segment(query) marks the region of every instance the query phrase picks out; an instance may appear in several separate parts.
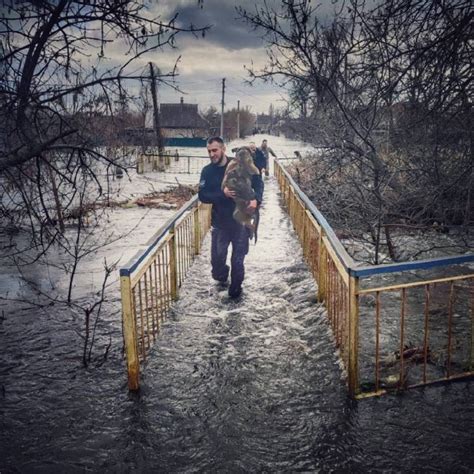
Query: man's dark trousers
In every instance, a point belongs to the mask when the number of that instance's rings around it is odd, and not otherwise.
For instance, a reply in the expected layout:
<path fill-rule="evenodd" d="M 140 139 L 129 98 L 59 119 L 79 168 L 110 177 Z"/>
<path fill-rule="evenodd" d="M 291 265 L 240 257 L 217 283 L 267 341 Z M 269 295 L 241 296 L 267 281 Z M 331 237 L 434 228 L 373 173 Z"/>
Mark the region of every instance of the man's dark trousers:
<path fill-rule="evenodd" d="M 213 227 L 212 230 L 211 255 L 212 277 L 217 280 L 223 282 L 227 280 L 229 272 L 229 268 L 226 262 L 229 244 L 232 244 L 231 267 L 231 287 L 239 289 L 243 281 L 245 272 L 244 267 L 244 260 L 249 248 L 249 233 L 245 226 L 236 223 L 232 227 L 222 229 Z"/>

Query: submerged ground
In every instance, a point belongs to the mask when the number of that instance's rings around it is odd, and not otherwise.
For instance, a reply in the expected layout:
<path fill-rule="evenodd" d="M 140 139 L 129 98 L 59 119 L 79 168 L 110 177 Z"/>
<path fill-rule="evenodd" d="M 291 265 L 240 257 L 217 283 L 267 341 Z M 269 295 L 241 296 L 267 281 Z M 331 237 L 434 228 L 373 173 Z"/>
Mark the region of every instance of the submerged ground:
<path fill-rule="evenodd" d="M 104 364 L 80 368 L 82 315 L 58 306 L 37 310 L 13 301 L 2 307 L 4 316 L 0 325 L 0 472 L 288 472 L 377 472 L 386 471 L 473 472 L 472 431 L 474 424 L 474 384 L 465 382 L 356 402 L 349 400 L 322 306 L 315 301 L 315 286 L 302 258 L 301 249 L 279 199 L 276 183 L 271 179 L 267 181 L 258 243 L 250 248 L 243 298 L 230 302 L 225 291 L 210 279 L 209 238 L 190 272 L 171 315 L 162 330 L 143 375 L 141 393 L 134 395 L 127 392 L 124 362 L 122 356 L 119 296 L 117 283 L 110 290 L 114 296 L 107 305 L 97 345 L 97 361 L 110 340 L 112 346 Z M 123 264 L 171 214 L 153 209 L 136 232 L 104 251 L 112 258 L 122 256 Z M 14 278 L 13 269 L 1 268 L 9 293 L 28 298 L 30 288 Z M 97 256 L 81 269 L 84 292 L 93 285 L 88 279 L 101 269 Z M 272 136 L 271 143 L 278 155 L 288 154 L 302 145 Z M 121 223 L 146 210 L 119 210 L 111 216 L 111 223 Z M 198 176 L 188 176 L 180 181 L 195 182 Z"/>

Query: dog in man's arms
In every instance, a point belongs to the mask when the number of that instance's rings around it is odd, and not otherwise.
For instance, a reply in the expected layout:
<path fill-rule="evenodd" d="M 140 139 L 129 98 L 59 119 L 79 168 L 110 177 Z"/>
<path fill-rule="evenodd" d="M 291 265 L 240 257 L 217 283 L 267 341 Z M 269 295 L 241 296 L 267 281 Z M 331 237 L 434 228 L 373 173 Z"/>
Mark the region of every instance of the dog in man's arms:
<path fill-rule="evenodd" d="M 248 210 L 248 203 L 257 197 L 252 187 L 252 175 L 259 175 L 258 169 L 254 164 L 250 149 L 247 147 L 241 147 L 235 151 L 235 158 L 231 159 L 227 167 L 222 183 L 222 190 L 226 187 L 230 190 L 235 192 L 235 196 L 234 200 L 236 205 L 233 215 L 234 220 L 245 226 L 249 229 L 251 238 L 255 234 L 255 242 L 257 238 L 256 234 L 259 220 L 258 209 L 254 212 Z"/>

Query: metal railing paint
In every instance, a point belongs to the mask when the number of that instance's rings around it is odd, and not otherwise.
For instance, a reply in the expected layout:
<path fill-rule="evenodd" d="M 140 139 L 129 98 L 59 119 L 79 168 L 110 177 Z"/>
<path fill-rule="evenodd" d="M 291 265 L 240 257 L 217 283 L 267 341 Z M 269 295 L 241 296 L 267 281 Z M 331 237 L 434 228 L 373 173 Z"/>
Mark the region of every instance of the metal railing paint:
<path fill-rule="evenodd" d="M 145 249 L 137 253 L 120 271 L 123 326 L 124 342 L 127 361 L 128 385 L 130 390 L 139 390 L 140 365 L 146 361 L 147 355 L 159 333 L 161 324 L 168 314 L 172 301 L 177 298 L 179 289 L 196 255 L 200 253 L 202 241 L 210 226 L 210 216 L 211 206 L 199 202 L 197 195 L 192 198 L 170 219 L 162 227 L 149 241 Z"/>
<path fill-rule="evenodd" d="M 392 389 L 400 390 L 474 376 L 474 274 L 463 274 L 459 270 L 457 275 L 441 278 L 423 278 L 415 282 L 406 281 L 413 272 L 453 267 L 474 262 L 474 254 L 455 256 L 410 262 L 381 265 L 360 265 L 351 258 L 324 217 L 283 167 L 280 159 L 275 161 L 275 172 L 283 198 L 303 249 L 304 257 L 318 285 L 318 299 L 325 304 L 336 344 L 346 373 L 349 392 L 352 397 L 361 398 L 382 394 Z M 364 289 L 360 288 L 361 280 L 368 277 L 396 273 L 403 281 L 392 285 L 370 287 L 371 282 L 364 279 Z M 391 355 L 396 371 L 384 366 L 387 355 Z M 363 361 L 366 373 L 374 375 L 365 376 L 365 381 L 360 381 L 360 366 Z M 419 341 L 419 345 L 407 345 L 410 337 Z M 399 306 L 399 316 L 394 321 L 393 308 Z M 433 364 L 436 344 L 441 348 L 436 351 L 437 364 Z M 361 349 L 371 345 L 366 351 L 365 358 L 361 356 Z M 383 317 L 384 310 L 391 312 L 390 317 Z M 438 297 L 437 306 L 433 308 L 434 297 Z M 390 331 L 383 329 L 391 323 Z M 386 299 L 386 309 L 381 302 Z M 438 341 L 431 341 L 435 334 Z M 437 342 L 445 336 L 445 341 Z"/>

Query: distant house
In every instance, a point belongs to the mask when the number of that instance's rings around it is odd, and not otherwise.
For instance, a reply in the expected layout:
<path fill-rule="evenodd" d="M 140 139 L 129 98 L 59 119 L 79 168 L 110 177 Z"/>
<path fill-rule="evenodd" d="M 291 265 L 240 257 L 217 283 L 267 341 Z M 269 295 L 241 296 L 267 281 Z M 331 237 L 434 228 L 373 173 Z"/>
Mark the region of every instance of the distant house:
<path fill-rule="evenodd" d="M 206 139 L 209 135 L 210 128 L 209 123 L 198 113 L 198 105 L 194 104 L 185 104 L 182 97 L 180 103 L 161 103 L 159 115 L 160 130 L 164 145 L 171 147 L 200 147 L 206 145 Z M 131 127 L 125 130 L 125 137 L 129 144 L 140 145 L 156 145 L 157 142 L 156 133 L 152 127 Z"/>
<path fill-rule="evenodd" d="M 182 97 L 180 103 L 164 103 L 160 105 L 160 125 L 163 138 L 204 138 L 208 136 L 210 127 L 208 122 L 198 113 L 198 104 L 185 104 Z"/>

